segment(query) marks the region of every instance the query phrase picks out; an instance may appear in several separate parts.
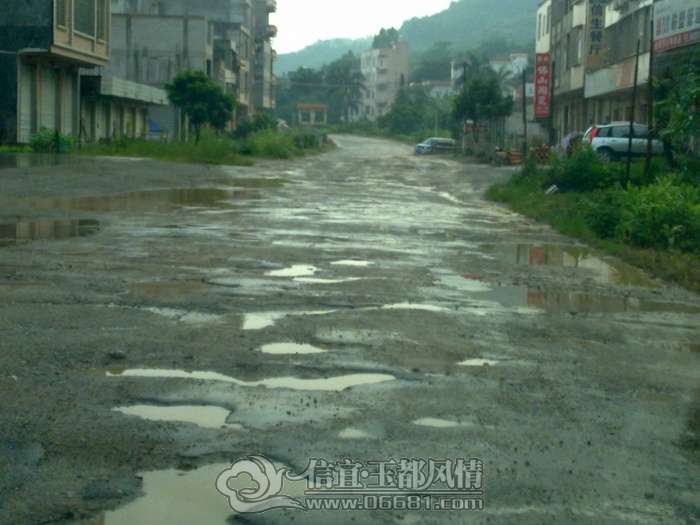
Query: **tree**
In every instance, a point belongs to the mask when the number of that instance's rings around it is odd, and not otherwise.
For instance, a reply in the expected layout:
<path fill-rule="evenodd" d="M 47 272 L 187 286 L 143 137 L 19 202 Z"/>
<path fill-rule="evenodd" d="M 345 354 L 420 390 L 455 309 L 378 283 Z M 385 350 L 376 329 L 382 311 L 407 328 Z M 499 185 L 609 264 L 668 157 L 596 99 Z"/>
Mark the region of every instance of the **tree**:
<path fill-rule="evenodd" d="M 350 52 L 328 66 L 324 69 L 325 82 L 328 87 L 328 94 L 332 107 L 338 107 L 346 123 L 349 122 L 352 111 L 356 111 L 359 107 L 363 95 L 366 90 L 364 77 L 360 71 L 360 59 Z"/>
<path fill-rule="evenodd" d="M 490 122 L 504 118 L 511 114 L 513 109 L 513 99 L 503 95 L 502 87 L 497 74 L 489 70 L 481 74 L 468 79 L 460 93 L 455 99 L 454 104 L 453 115 L 457 121 L 472 120 L 477 131 L 480 123 Z"/>
<path fill-rule="evenodd" d="M 423 88 L 419 87 L 403 87 L 399 92 L 389 112 L 380 119 L 379 123 L 381 127 L 388 128 L 392 133 L 405 135 L 419 132 L 432 127 L 434 123 L 435 113 L 435 109 L 432 101 Z"/>
<path fill-rule="evenodd" d="M 453 57 L 452 46 L 449 42 L 437 42 L 429 49 L 420 55 L 418 62 L 412 74 L 412 79 L 416 81 L 448 81 L 451 77 L 451 61 Z"/>
<path fill-rule="evenodd" d="M 700 117 L 697 112 L 700 107 L 700 51 L 693 54 L 682 57 L 683 61 L 676 68 L 669 68 L 657 84 L 655 89 L 658 102 L 655 106 L 658 125 L 661 130 L 661 136 L 679 151 L 689 151 L 694 145 L 700 135 Z"/>
<path fill-rule="evenodd" d="M 471 80 L 475 78 L 487 75 L 492 71 L 488 60 L 485 55 L 472 51 L 459 61 L 461 70 L 460 74 L 455 79 L 455 87 L 459 89 L 467 84 Z"/>
<path fill-rule="evenodd" d="M 212 80 L 200 71 L 188 70 L 175 77 L 172 82 L 165 86 L 170 102 L 185 113 L 195 131 L 196 143 L 200 141 L 202 126 L 208 124 L 218 130 L 223 130 L 232 119 L 235 102 L 232 96 L 227 94 Z"/>
<path fill-rule="evenodd" d="M 392 27 L 388 29 L 382 28 L 378 34 L 374 38 L 372 45 L 373 49 L 385 49 L 394 47 L 398 43 L 400 39 L 400 34 L 398 30 Z"/>

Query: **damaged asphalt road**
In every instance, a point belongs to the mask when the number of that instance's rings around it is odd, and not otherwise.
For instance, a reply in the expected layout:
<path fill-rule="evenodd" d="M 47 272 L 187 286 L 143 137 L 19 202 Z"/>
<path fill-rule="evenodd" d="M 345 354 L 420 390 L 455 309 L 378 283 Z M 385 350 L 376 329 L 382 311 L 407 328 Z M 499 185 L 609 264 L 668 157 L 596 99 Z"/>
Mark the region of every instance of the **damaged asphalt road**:
<path fill-rule="evenodd" d="M 486 523 L 679 524 L 700 521 L 698 426 L 700 422 L 700 297 L 661 282 L 481 198 L 485 188 L 511 171 L 435 158 L 416 158 L 406 146 L 379 140 L 339 137 L 339 149 L 325 155 L 286 162 L 266 162 L 250 168 L 198 167 L 129 159 L 67 159 L 57 166 L 38 165 L 26 158 L 0 171 L 0 518 L 2 524 L 309 524 L 343 523 L 390 524 Z M 410 457 L 477 457 L 484 460 L 486 511 L 467 515 L 457 512 L 306 513 L 279 511 L 235 517 L 214 487 L 216 477 L 232 460 L 258 452 L 300 471 L 311 458 L 374 460 Z"/>

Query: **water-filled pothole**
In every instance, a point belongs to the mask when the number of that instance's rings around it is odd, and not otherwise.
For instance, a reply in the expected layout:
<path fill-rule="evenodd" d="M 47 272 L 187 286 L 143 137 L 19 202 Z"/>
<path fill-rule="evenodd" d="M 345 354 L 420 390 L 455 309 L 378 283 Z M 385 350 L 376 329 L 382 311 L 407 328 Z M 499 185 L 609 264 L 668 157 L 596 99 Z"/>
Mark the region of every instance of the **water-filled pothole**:
<path fill-rule="evenodd" d="M 230 415 L 230 411 L 221 407 L 200 405 L 178 405 L 166 406 L 142 404 L 115 408 L 114 410 L 123 414 L 137 417 L 151 421 L 191 423 L 204 428 L 220 428 L 225 427 L 229 428 L 242 429 L 242 425 L 227 424 L 227 419 Z"/>
<path fill-rule="evenodd" d="M 272 277 L 307 277 L 315 275 L 319 270 L 316 266 L 306 265 L 298 264 L 300 265 L 294 265 L 290 267 L 277 270 L 272 270 L 265 273 L 265 275 Z"/>
<path fill-rule="evenodd" d="M 289 355 L 312 354 L 318 354 L 327 352 L 327 350 L 306 344 L 288 343 L 274 343 L 262 346 L 260 350 L 262 353 L 276 355 Z"/>
<path fill-rule="evenodd" d="M 467 359 L 457 364 L 460 366 L 469 367 L 474 367 L 493 366 L 497 365 L 500 361 L 478 358 L 471 359 Z"/>
<path fill-rule="evenodd" d="M 352 387 L 367 386 L 392 381 L 396 379 L 394 375 L 376 373 L 350 374 L 325 378 L 308 379 L 295 377 L 281 377 L 267 378 L 257 381 L 244 381 L 219 373 L 207 371 L 191 371 L 167 369 L 127 369 L 119 371 L 108 371 L 106 376 L 111 377 L 169 378 L 186 379 L 224 382 L 246 387 L 263 387 L 271 389 L 286 389 L 304 391 L 342 391 Z"/>

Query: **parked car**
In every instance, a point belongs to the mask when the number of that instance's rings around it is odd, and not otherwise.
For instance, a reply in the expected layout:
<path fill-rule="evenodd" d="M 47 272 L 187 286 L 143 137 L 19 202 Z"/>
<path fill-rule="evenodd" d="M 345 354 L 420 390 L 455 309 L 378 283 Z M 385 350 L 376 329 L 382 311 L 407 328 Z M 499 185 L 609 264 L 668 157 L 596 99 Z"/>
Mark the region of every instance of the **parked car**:
<path fill-rule="evenodd" d="M 456 150 L 456 141 L 452 139 L 442 138 L 429 138 L 415 147 L 415 153 L 418 155 L 441 153 L 450 153 Z"/>
<path fill-rule="evenodd" d="M 627 157 L 629 150 L 629 142 L 630 122 L 614 122 L 606 125 L 596 125 L 588 129 L 584 135 L 583 142 L 589 144 L 605 161 L 611 161 L 621 157 Z M 648 125 L 634 123 L 633 128 L 632 147 L 631 152 L 632 156 L 646 156 L 649 131 Z M 655 156 L 664 154 L 664 143 L 654 137 L 652 141 L 652 152 Z"/>

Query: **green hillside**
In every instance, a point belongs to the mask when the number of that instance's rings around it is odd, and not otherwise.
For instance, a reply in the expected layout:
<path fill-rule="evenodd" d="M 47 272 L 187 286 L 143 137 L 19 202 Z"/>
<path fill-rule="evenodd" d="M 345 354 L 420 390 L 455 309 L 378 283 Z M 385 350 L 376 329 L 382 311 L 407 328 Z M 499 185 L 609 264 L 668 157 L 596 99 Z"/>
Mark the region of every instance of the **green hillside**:
<path fill-rule="evenodd" d="M 458 48 L 468 49 L 476 47 L 486 40 L 503 39 L 521 45 L 526 44 L 534 40 L 536 14 L 538 0 L 459 0 L 452 3 L 448 9 L 433 15 L 406 21 L 400 29 L 401 34 L 409 43 L 411 50 L 415 52 L 424 51 L 437 42 L 451 42 Z M 349 51 L 358 53 L 371 46 L 371 39 L 337 39 L 320 41 L 297 52 L 278 55 L 275 72 L 279 75 L 295 70 L 300 66 L 316 68 L 336 60 Z"/>

